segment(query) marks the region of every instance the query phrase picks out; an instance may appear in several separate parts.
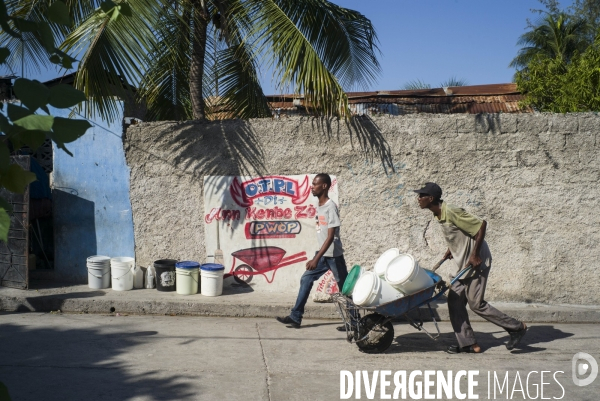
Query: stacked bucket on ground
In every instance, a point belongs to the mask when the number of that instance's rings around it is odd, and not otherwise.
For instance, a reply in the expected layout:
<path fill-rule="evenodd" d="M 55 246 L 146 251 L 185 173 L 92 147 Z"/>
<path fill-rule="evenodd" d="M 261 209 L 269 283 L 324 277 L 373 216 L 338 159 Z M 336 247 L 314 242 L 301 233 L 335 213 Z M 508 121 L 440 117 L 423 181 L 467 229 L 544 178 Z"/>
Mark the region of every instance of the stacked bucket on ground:
<path fill-rule="evenodd" d="M 418 264 L 412 255 L 406 254 L 401 254 L 397 248 L 392 248 L 382 254 L 375 263 L 373 271 L 365 271 L 358 265 L 351 270 L 342 291 L 346 295 L 352 295 L 353 301 L 356 305 L 367 307 L 381 305 L 412 294 L 429 287 L 434 284 L 433 280 Z"/>
<path fill-rule="evenodd" d="M 172 259 L 161 259 L 155 261 L 150 268 L 154 271 L 152 275 L 148 275 L 153 282 L 155 281 L 157 290 L 165 292 L 175 291 L 180 295 L 195 295 L 200 290 L 201 295 L 210 296 L 218 296 L 222 294 L 223 286 L 224 265 L 209 263 L 201 265 L 194 261 L 179 261 Z M 118 291 L 126 291 L 134 288 L 134 283 L 141 279 L 141 283 L 135 286 L 135 288 L 143 288 L 143 274 L 140 267 L 135 268 L 135 259 L 130 257 L 121 257 L 111 258 L 107 256 L 90 256 L 87 260 L 88 279 L 89 287 L 93 289 L 103 289 L 110 288 L 112 283 L 112 289 Z M 154 288 L 153 284 L 146 288 Z"/>
<path fill-rule="evenodd" d="M 97 255 L 95 256 L 91 256 L 87 258 L 87 262 L 88 278 L 89 287 L 93 289 L 102 289 L 110 287 L 111 274 L 110 273 L 110 258 L 106 256 Z"/>
<path fill-rule="evenodd" d="M 110 264 L 111 262 L 112 289 L 118 291 L 127 291 L 133 289 L 134 281 L 134 274 L 133 270 L 135 266 L 135 262 L 134 258 L 128 257 L 117 257 L 111 259 Z"/>

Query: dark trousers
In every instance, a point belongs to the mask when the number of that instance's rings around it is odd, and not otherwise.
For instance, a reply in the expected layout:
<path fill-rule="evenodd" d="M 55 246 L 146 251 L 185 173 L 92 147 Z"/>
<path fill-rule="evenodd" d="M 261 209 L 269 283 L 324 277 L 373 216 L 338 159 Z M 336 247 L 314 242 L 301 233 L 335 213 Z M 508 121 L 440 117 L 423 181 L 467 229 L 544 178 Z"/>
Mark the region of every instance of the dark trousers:
<path fill-rule="evenodd" d="M 468 304 L 471 310 L 483 318 L 508 331 L 516 331 L 522 328 L 522 322 L 503 313 L 492 306 L 484 300 L 485 290 L 489 273 L 491 267 L 484 270 L 476 270 L 472 277 L 463 280 L 459 280 L 453 284 L 449 291 L 448 298 L 448 304 L 450 319 L 460 347 L 464 347 L 476 344 L 475 336 L 470 323 L 466 305 Z"/>
<path fill-rule="evenodd" d="M 317 280 L 329 270 L 331 270 L 337 283 L 339 289 L 342 289 L 348 273 L 346 264 L 343 255 L 335 257 L 321 257 L 315 269 L 313 270 L 306 270 L 303 274 L 300 281 L 300 286 L 296 302 L 294 306 L 291 310 L 290 317 L 298 323 L 301 323 L 304 312 L 305 305 L 308 299 L 314 282 Z"/>

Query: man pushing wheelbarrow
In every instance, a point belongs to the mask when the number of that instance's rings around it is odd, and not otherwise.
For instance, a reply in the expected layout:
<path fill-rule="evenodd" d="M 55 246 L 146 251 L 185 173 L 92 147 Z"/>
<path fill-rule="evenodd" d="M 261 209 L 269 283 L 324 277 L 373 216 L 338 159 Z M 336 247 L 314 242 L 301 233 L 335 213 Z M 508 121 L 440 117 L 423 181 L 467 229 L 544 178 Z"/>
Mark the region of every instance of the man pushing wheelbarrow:
<path fill-rule="evenodd" d="M 311 189 L 312 195 L 318 198 L 318 204 L 316 218 L 318 250 L 313 258 L 306 263 L 306 270 L 301 277 L 299 290 L 296 302 L 289 315 L 285 317 L 277 317 L 278 321 L 294 328 L 299 328 L 301 324 L 305 306 L 310 294 L 313 284 L 317 280 L 329 270 L 331 270 L 339 288 L 342 289 L 348 273 L 343 254 L 342 244 L 340 238 L 340 219 L 337 205 L 329 198 L 328 193 L 331 186 L 331 179 L 329 175 L 323 173 L 315 176 L 313 180 Z M 340 326 L 338 331 L 346 331 L 346 326 Z"/>
<path fill-rule="evenodd" d="M 423 188 L 413 191 L 418 194 L 417 201 L 421 209 L 429 209 L 433 214 L 436 221 L 440 224 L 441 230 L 448 246 L 444 259 L 453 259 L 461 270 L 469 264 L 474 269 L 464 277 L 452 283 L 448 296 L 448 305 L 451 322 L 459 345 L 452 345 L 448 347 L 447 352 L 452 354 L 463 353 L 481 353 L 481 348 L 477 343 L 474 332 L 471 327 L 466 307 L 467 303 L 472 311 L 494 324 L 506 330 L 510 337 L 506 345 L 507 350 L 512 350 L 520 341 L 527 331 L 527 327 L 524 323 L 505 314 L 492 306 L 484 300 L 485 290 L 492 260 L 490 251 L 484 239 L 486 231 L 486 222 L 458 207 L 449 204 L 441 199 L 443 190 L 435 183 L 427 182 Z"/>

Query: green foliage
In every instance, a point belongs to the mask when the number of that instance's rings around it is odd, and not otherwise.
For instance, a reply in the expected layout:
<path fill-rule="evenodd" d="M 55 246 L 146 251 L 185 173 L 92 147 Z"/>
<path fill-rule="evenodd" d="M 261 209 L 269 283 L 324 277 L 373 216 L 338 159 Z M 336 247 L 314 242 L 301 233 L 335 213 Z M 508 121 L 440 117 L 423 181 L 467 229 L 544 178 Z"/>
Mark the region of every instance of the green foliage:
<path fill-rule="evenodd" d="M 5 208 L 0 208 L 0 240 L 7 242 L 8 238 L 8 233 L 10 226 L 10 216 Z M 0 389 L 1 392 L 3 390 L 1 389 Z"/>
<path fill-rule="evenodd" d="M 528 64 L 527 68 L 516 73 L 516 82 L 520 91 L 527 95 L 523 105 L 529 105 L 540 111 L 565 113 L 570 112 L 577 112 L 600 111 L 600 36 L 583 54 L 574 56 L 569 64 L 562 60 L 541 55 L 537 57 Z"/>
<path fill-rule="evenodd" d="M 589 28 L 587 37 L 592 40 L 598 32 L 600 28 L 600 1 L 596 0 L 575 0 L 572 5 L 568 9 L 569 13 L 573 15 L 574 17 L 583 19 L 586 21 Z"/>
<path fill-rule="evenodd" d="M 3 133 L 0 137 L 0 187 L 15 193 L 23 193 L 29 184 L 37 179 L 35 174 L 24 170 L 16 164 L 10 164 L 10 148 L 17 150 L 26 145 L 35 151 L 48 138 L 56 142 L 58 147 L 72 155 L 64 145 L 82 136 L 91 125 L 86 120 L 66 119 L 50 115 L 48 106 L 63 108 L 73 107 L 86 100 L 84 93 L 66 85 L 60 85 L 50 88 L 37 81 L 20 78 L 14 82 L 14 91 L 21 104 L 7 103 L 6 115 L 0 113 L 0 129 Z M 52 62 L 59 64 L 69 69 L 74 59 L 55 47 L 53 31 L 49 23 L 19 17 L 8 14 L 4 0 L 0 0 L 0 22 L 5 34 L 15 38 L 20 38 L 27 33 Z M 71 21 L 66 4 L 57 0 L 47 10 L 49 22 L 61 25 L 70 25 Z M 6 241 L 10 224 L 9 205 L 4 199 L 0 198 L 0 240 Z M 9 48 L 4 47 L 0 49 L 0 63 L 5 62 L 10 56 L 11 52 Z M 35 114 L 39 109 L 46 114 Z"/>
<path fill-rule="evenodd" d="M 408 81 L 401 89 L 408 90 L 430 89 L 432 88 L 430 84 L 420 80 L 421 79 L 413 79 L 415 80 Z"/>
<path fill-rule="evenodd" d="M 548 13 L 556 17 L 561 13 L 565 13 L 576 19 L 585 20 L 588 29 L 585 35 L 589 42 L 593 42 L 595 36 L 600 28 L 600 1 L 596 0 L 574 0 L 569 7 L 563 10 L 558 0 L 538 0 L 545 8 L 545 10 L 531 10 L 540 14 Z M 530 28 L 535 26 L 528 21 Z"/>
<path fill-rule="evenodd" d="M 62 1 L 56 1 L 49 7 L 46 14 L 49 21 L 66 26 L 72 25 L 72 21 L 69 14 L 69 10 L 66 4 Z"/>
<path fill-rule="evenodd" d="M 524 33 L 518 40 L 517 45 L 523 45 L 516 56 L 508 66 L 523 70 L 533 60 L 539 56 L 559 59 L 566 63 L 576 54 L 584 51 L 590 43 L 586 35 L 588 31 L 588 26 L 585 20 L 571 16 L 565 13 L 554 14 L 548 13 L 530 30 Z"/>
<path fill-rule="evenodd" d="M 421 79 L 412 80 L 407 82 L 401 89 L 408 90 L 431 89 L 432 87 L 430 84 L 420 80 Z M 451 87 L 464 86 L 468 85 L 467 80 L 463 79 L 459 79 L 453 76 L 439 84 L 439 87 Z"/>
<path fill-rule="evenodd" d="M 465 79 L 457 78 L 454 76 L 452 77 L 451 77 L 447 80 L 440 83 L 441 88 L 442 87 L 452 87 L 467 86 L 469 82 Z"/>
<path fill-rule="evenodd" d="M 50 88 L 49 97 L 48 101 L 50 105 L 56 108 L 69 108 L 75 106 L 80 103 L 86 100 L 85 94 L 80 91 L 75 89 L 69 85 L 61 84 Z"/>
<path fill-rule="evenodd" d="M 271 116 L 258 76 L 261 66 L 274 72 L 273 80 L 280 90 L 302 93 L 315 111 L 322 114 L 344 115 L 349 113 L 345 91 L 369 85 L 379 75 L 380 67 L 376 57 L 378 40 L 371 22 L 362 14 L 325 0 L 75 0 L 65 1 L 73 23 L 69 28 L 43 14 L 49 8 L 57 7 L 54 0 L 11 0 L 12 9 L 18 17 L 48 22 L 56 40 L 62 43 L 60 50 L 80 60 L 74 86 L 83 91 L 90 101 L 85 103 L 83 112 L 88 116 L 100 115 L 103 119 L 113 121 L 120 113 L 119 97 L 127 97 L 132 86 L 139 88 L 138 93 L 148 108 L 150 118 L 164 119 L 213 118 L 218 114 L 242 118 Z M 39 50 L 25 41 L 26 55 L 40 64 Z M 49 60 L 64 63 L 57 52 Z M 204 113 L 202 105 L 206 103 L 215 107 Z M 21 43 L 13 41 L 11 49 L 20 49 Z M 19 66 L 14 58 L 8 59 L 15 69 Z"/>
<path fill-rule="evenodd" d="M 49 137 L 56 143 L 58 147 L 62 149 L 67 153 L 72 156 L 72 153 L 65 147 L 65 143 L 73 142 L 84 134 L 91 125 L 88 121 L 56 117 L 53 122 L 52 131 L 48 133 Z"/>
<path fill-rule="evenodd" d="M 8 169 L 0 175 L 0 185 L 10 191 L 16 193 L 22 194 L 30 183 L 36 180 L 35 174 L 31 172 L 23 170 L 21 167 L 16 164 L 10 164 Z"/>
<path fill-rule="evenodd" d="M 35 112 L 40 107 L 48 103 L 49 93 L 49 89 L 43 84 L 36 80 L 31 81 L 31 80 L 20 78 L 15 81 L 14 86 L 14 90 L 17 97 L 30 111 Z"/>
<path fill-rule="evenodd" d="M 0 383 L 0 401 L 11 401 L 7 387 L 1 382 Z M 5 222 L 4 218 L 0 216 L 0 225 Z M 4 231 L 0 227 L 0 232 Z"/>

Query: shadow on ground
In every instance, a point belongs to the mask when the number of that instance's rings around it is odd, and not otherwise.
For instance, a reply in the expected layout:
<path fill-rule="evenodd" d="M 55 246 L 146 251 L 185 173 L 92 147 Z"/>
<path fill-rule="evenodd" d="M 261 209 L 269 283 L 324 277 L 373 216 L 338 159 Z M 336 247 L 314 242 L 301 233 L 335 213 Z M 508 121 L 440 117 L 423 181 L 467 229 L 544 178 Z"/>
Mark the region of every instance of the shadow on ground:
<path fill-rule="evenodd" d="M 30 279 L 29 284 L 29 291 L 34 290 L 46 290 L 64 288 L 68 289 L 70 287 L 81 286 L 79 285 L 85 284 L 87 288 L 87 279 L 84 283 L 72 282 L 68 282 L 56 280 L 40 280 Z"/>
<path fill-rule="evenodd" d="M 155 331 L 112 332 L 108 333 L 92 328 L 60 330 L 10 324 L 3 324 L 0 333 L 0 377 L 8 388 L 12 401 L 29 400 L 122 400 L 143 398 L 149 400 L 176 400 L 199 396 L 196 385 L 192 394 L 190 385 L 180 380 L 197 379 L 197 375 L 187 377 L 180 372 L 176 374 L 165 371 L 153 371 L 135 372 L 128 368 L 128 364 L 122 355 L 128 353 L 129 349 L 147 341 L 152 336 L 159 334 Z"/>
<path fill-rule="evenodd" d="M 440 337 L 435 341 L 433 340 L 423 332 L 417 332 L 406 334 L 397 337 L 386 353 L 423 352 L 434 352 L 445 351 L 448 345 L 453 345 L 457 343 L 454 333 L 441 333 Z M 545 351 L 546 348 L 534 345 L 548 343 L 573 336 L 574 334 L 562 331 L 551 325 L 537 325 L 530 326 L 527 333 L 523 338 L 521 342 L 511 353 L 521 354 Z M 484 354 L 488 349 L 501 346 L 504 347 L 509 338 L 507 333 L 501 329 L 491 333 L 475 332 L 478 343 L 481 346 Z M 436 330 L 432 323 L 427 328 L 431 333 Z M 477 330 L 476 323 L 473 328 Z"/>
<path fill-rule="evenodd" d="M 97 297 L 101 297 L 107 295 L 102 291 L 87 291 L 83 292 L 75 292 L 59 294 L 55 294 L 32 297 L 27 297 L 26 299 L 27 305 L 19 304 L 14 312 L 31 312 L 40 311 L 38 312 L 56 311 L 61 310 L 64 302 L 70 299 L 80 299 Z"/>

